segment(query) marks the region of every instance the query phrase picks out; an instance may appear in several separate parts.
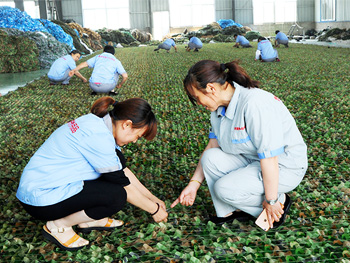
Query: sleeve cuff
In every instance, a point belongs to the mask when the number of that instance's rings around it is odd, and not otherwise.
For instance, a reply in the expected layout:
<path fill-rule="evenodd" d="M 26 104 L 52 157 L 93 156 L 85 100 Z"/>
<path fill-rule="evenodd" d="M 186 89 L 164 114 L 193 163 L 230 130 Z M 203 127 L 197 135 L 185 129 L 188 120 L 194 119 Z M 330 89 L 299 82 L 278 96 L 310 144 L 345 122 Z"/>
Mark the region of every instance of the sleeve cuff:
<path fill-rule="evenodd" d="M 123 187 L 129 185 L 130 183 L 130 182 L 129 178 L 125 176 L 125 174 L 123 170 L 121 170 L 117 171 L 108 173 L 101 174 L 102 179 L 103 179 L 106 181 L 116 184 L 122 185 Z"/>
<path fill-rule="evenodd" d="M 263 153 L 258 153 L 259 160 L 260 159 L 264 159 L 274 157 L 279 155 L 283 153 L 284 151 L 284 146 L 275 150 L 262 152 Z"/>
<path fill-rule="evenodd" d="M 208 137 L 210 138 L 208 139 L 217 139 L 217 136 L 212 132 L 210 132 Z"/>

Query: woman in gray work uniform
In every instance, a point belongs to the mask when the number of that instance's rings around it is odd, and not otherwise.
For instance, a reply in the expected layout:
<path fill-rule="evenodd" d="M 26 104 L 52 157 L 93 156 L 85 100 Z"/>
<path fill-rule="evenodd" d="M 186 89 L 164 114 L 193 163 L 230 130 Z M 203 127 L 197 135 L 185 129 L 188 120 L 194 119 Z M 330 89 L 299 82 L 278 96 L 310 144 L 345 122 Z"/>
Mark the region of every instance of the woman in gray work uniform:
<path fill-rule="evenodd" d="M 302 180 L 307 168 L 307 148 L 292 116 L 281 100 L 272 94 L 258 88 L 260 83 L 251 79 L 242 67 L 235 61 L 224 64 L 209 60 L 202 60 L 191 67 L 184 81 L 184 88 L 191 102 L 202 106 L 211 111 L 211 131 L 209 135 L 209 142 L 203 153 L 192 178 L 186 187 L 172 205 L 172 207 L 179 203 L 188 206 L 194 203 L 197 191 L 205 179 L 209 188 L 217 216 L 210 219 L 216 224 L 220 224 L 234 220 L 245 221 L 258 216 L 265 207 L 270 225 L 276 228 L 283 223 L 291 204 L 291 199 L 286 193 L 297 187 Z"/>

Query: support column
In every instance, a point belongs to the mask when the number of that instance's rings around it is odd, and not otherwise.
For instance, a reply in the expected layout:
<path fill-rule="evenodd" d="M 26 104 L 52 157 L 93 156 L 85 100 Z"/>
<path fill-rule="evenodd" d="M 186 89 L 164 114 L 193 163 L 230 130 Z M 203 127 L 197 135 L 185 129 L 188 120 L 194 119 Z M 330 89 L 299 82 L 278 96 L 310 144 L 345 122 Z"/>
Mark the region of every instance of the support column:
<path fill-rule="evenodd" d="M 39 0 L 38 3 L 39 1 L 39 5 L 40 17 L 42 19 L 47 19 L 47 7 L 46 0 Z"/>
<path fill-rule="evenodd" d="M 22 0 L 14 0 L 15 4 L 15 8 L 16 8 L 22 11 L 22 12 L 25 11 L 24 8 L 24 1 Z"/>
<path fill-rule="evenodd" d="M 55 0 L 56 11 L 57 19 L 58 20 L 60 20 L 61 21 L 63 17 L 62 10 L 62 6 L 61 1 L 59 1 Z"/>
<path fill-rule="evenodd" d="M 235 4 L 235 0 L 232 0 L 232 18 L 235 22 L 236 20 L 236 15 Z"/>

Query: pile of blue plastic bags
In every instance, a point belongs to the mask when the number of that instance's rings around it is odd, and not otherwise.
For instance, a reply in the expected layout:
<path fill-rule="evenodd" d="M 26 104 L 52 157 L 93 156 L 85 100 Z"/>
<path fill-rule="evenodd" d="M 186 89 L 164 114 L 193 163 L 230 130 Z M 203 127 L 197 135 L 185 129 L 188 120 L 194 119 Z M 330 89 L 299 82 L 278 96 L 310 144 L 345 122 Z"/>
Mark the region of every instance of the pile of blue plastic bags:
<path fill-rule="evenodd" d="M 235 22 L 234 20 L 230 19 L 221 19 L 218 21 L 217 22 L 220 26 L 223 29 L 230 26 L 244 27 L 240 24 Z"/>
<path fill-rule="evenodd" d="M 62 28 L 54 23 L 44 19 L 34 19 L 25 12 L 20 11 L 19 9 L 6 6 L 0 6 L 0 18 L 1 16 L 0 24 L 0 28 L 14 28 L 25 32 L 29 31 L 33 32 L 37 31 L 49 33 L 55 37 L 59 42 L 68 44 L 72 48 L 70 49 L 75 49 L 73 45 L 73 41 L 72 37 L 68 34 L 64 32 Z"/>

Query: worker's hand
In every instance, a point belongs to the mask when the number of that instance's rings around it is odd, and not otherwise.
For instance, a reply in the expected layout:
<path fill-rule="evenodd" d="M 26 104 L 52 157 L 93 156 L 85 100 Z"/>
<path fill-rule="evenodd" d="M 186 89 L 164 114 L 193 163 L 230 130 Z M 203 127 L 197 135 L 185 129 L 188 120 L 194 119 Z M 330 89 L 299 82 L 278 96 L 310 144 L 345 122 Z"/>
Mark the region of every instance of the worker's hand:
<path fill-rule="evenodd" d="M 184 189 L 181 193 L 179 197 L 171 204 L 171 208 L 175 207 L 178 203 L 181 203 L 183 205 L 188 206 L 192 206 L 196 198 L 196 194 L 198 189 L 198 186 L 194 183 L 189 183 Z"/>
<path fill-rule="evenodd" d="M 155 196 L 151 197 L 150 200 L 151 200 L 156 203 L 157 203 L 165 210 L 166 210 L 166 206 L 164 201 L 161 200 Z"/>
<path fill-rule="evenodd" d="M 69 73 L 69 77 L 72 77 L 75 73 L 74 69 L 73 71 L 72 69 Z"/>
<path fill-rule="evenodd" d="M 167 222 L 168 213 L 166 211 L 161 205 L 159 208 L 159 210 L 156 214 L 152 216 L 155 222 L 159 223 L 160 222 Z"/>
<path fill-rule="evenodd" d="M 121 84 L 117 84 L 116 88 L 119 89 L 123 86 Z"/>
<path fill-rule="evenodd" d="M 84 82 L 82 83 L 87 83 L 87 79 L 85 78 L 84 77 L 82 81 Z"/>
<path fill-rule="evenodd" d="M 280 202 L 275 203 L 277 204 L 272 205 L 268 204 L 265 200 L 263 203 L 263 208 L 265 208 L 270 225 L 271 229 L 273 227 L 273 223 L 274 221 L 279 222 L 280 219 L 284 213 L 283 206 Z"/>

